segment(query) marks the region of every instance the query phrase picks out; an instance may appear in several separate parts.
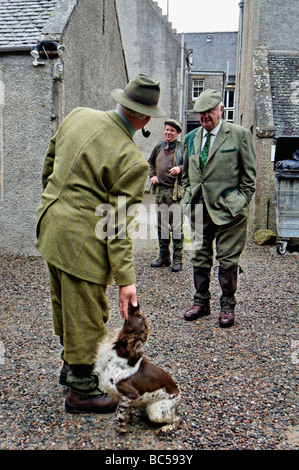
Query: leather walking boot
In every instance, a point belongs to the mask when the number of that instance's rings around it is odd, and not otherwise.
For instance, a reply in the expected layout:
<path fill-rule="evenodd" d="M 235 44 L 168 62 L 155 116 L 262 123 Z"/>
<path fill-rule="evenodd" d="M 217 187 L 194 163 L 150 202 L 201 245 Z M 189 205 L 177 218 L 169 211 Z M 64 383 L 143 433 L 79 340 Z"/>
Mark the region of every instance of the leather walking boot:
<path fill-rule="evenodd" d="M 210 314 L 210 305 L 208 304 L 205 306 L 193 305 L 192 307 L 187 310 L 184 314 L 184 319 L 188 321 L 192 321 L 204 316 L 206 316 Z"/>
<path fill-rule="evenodd" d="M 178 272 L 182 270 L 182 263 L 180 262 L 176 262 L 178 263 L 173 263 L 172 266 L 171 271 L 174 272 Z"/>
<path fill-rule="evenodd" d="M 69 389 L 66 395 L 65 402 L 65 410 L 69 413 L 109 413 L 115 411 L 117 405 L 114 400 L 107 396 L 105 392 L 100 389 L 98 385 L 98 376 L 93 371 L 93 365 L 79 364 L 71 364 L 69 373 L 68 374 L 68 381 Z"/>
<path fill-rule="evenodd" d="M 75 414 L 88 413 L 110 413 L 115 411 L 117 407 L 117 403 L 111 398 L 104 394 L 93 395 L 83 394 L 77 393 L 70 389 L 69 389 L 66 396 L 65 402 L 65 406 L 66 412 Z"/>
<path fill-rule="evenodd" d="M 183 248 L 184 236 L 183 234 L 178 238 L 173 238 L 173 262 L 171 271 L 174 272 L 178 272 L 182 270 L 182 254 Z"/>
<path fill-rule="evenodd" d="M 194 303 L 192 307 L 187 310 L 184 314 L 184 319 L 188 321 L 192 321 L 204 316 L 210 315 L 210 294 L 209 290 L 210 278 L 210 268 L 194 267 L 193 270 L 193 274 L 194 284 L 196 291 L 194 295 Z"/>
<path fill-rule="evenodd" d="M 234 266 L 226 270 L 225 268 L 219 267 L 218 276 L 220 285 L 222 290 L 222 294 L 220 300 L 221 312 L 219 318 L 219 325 L 225 327 L 229 327 L 234 325 L 235 320 L 235 316 L 234 311 L 236 303 L 235 294 L 237 287 L 238 266 Z"/>
<path fill-rule="evenodd" d="M 150 266 L 154 268 L 160 268 L 164 266 L 169 266 L 171 265 L 170 256 L 170 249 L 169 247 L 170 243 L 170 239 L 168 238 L 162 238 L 162 235 L 160 230 L 158 228 L 158 234 L 159 252 L 159 256 L 157 260 L 152 262 Z"/>
<path fill-rule="evenodd" d="M 234 313 L 234 311 L 229 312 L 225 312 L 221 311 L 219 318 L 219 322 L 220 326 L 225 327 L 229 327 L 234 325 L 235 318 Z"/>
<path fill-rule="evenodd" d="M 156 261 L 152 262 L 150 266 L 156 268 L 160 268 L 164 266 L 170 266 L 171 264 L 170 258 L 161 258 L 159 257 Z"/>
<path fill-rule="evenodd" d="M 211 297 L 209 290 L 210 282 L 210 268 L 194 267 L 193 270 L 193 275 L 195 291 L 194 298 L 194 305 L 208 305 Z"/>

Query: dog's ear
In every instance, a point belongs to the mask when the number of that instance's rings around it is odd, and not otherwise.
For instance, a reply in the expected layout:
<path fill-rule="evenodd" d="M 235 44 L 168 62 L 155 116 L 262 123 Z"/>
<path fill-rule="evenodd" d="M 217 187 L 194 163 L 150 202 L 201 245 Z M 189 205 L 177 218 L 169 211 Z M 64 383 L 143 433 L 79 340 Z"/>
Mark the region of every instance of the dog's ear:
<path fill-rule="evenodd" d="M 132 335 L 120 335 L 117 342 L 115 343 L 114 348 L 119 356 L 124 358 L 135 359 L 137 360 L 141 358 L 144 352 L 143 342 L 138 336 L 130 334 Z"/>
<path fill-rule="evenodd" d="M 138 335 L 137 337 L 132 335 L 127 340 L 127 349 L 128 357 L 131 358 L 139 359 L 143 355 L 144 351 L 143 342 Z"/>

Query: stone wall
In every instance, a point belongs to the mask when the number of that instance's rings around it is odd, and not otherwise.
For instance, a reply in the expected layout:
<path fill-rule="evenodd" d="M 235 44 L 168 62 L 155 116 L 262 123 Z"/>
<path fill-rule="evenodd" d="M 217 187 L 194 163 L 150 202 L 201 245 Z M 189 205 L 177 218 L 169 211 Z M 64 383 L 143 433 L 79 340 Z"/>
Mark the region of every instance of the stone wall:
<path fill-rule="evenodd" d="M 128 12 L 128 0 L 116 0 L 117 9 L 128 72 L 130 80 L 136 73 L 143 73 L 155 79 L 160 81 L 161 93 L 159 104 L 166 113 L 166 118 L 173 118 L 179 120 L 180 105 L 181 46 L 181 39 L 172 28 L 166 17 L 162 15 L 162 11 L 153 0 L 130 0 L 130 6 Z M 151 136 L 146 140 L 140 132 L 136 133 L 135 141 L 147 160 L 152 150 L 159 140 L 163 139 L 164 118 L 152 118 L 147 127 L 151 132 Z"/>
<path fill-rule="evenodd" d="M 52 134 L 52 126 L 50 117 L 52 112 L 52 68 L 49 62 L 37 69 L 32 65 L 33 59 L 29 54 L 14 54 L 0 56 L 0 66 L 2 70 L 2 78 L 4 86 L 4 103 L 2 107 L 2 127 L 3 139 L 0 151 L 3 163 L 3 203 L 0 209 L 0 248 L 13 252 L 35 254 L 35 211 L 41 197 L 41 173 L 43 157 Z"/>
<path fill-rule="evenodd" d="M 77 4 L 63 32 L 62 40 L 66 49 L 64 59 L 65 66 L 64 87 L 65 115 L 69 113 L 74 107 L 83 106 L 106 110 L 115 109 L 115 104 L 110 94 L 113 88 L 124 88 L 127 82 L 127 77 L 117 16 L 113 1 L 88 0 L 88 2 L 83 0 Z"/>
<path fill-rule="evenodd" d="M 275 177 L 273 156 L 275 152 L 276 139 L 279 135 L 298 134 L 299 130 L 298 123 L 299 116 L 298 109 L 299 102 L 298 59 L 299 39 L 295 20 L 298 15 L 298 0 L 290 0 L 286 2 L 282 0 L 245 0 L 240 2 L 240 15 L 243 20 L 240 25 L 238 56 L 236 75 L 237 79 L 236 96 L 237 104 L 236 121 L 252 131 L 257 157 L 257 170 L 256 191 L 250 206 L 250 227 L 251 231 L 258 229 L 270 229 L 276 232 L 276 212 L 274 188 Z"/>
<path fill-rule="evenodd" d="M 53 68 L 58 59 L 43 59 L 44 65 L 33 67 L 33 59 L 28 52 L 3 52 L 0 56 L 1 99 L 0 104 L 0 133 L 3 137 L 0 147 L 0 169 L 3 173 L 2 197 L 0 203 L 0 249 L 30 255 L 37 254 L 35 247 L 36 208 L 40 204 L 42 191 L 41 178 L 44 157 L 50 139 L 64 116 L 76 106 L 87 106 L 99 109 L 108 110 L 116 106 L 110 95 L 112 88 L 123 88 L 127 82 L 127 76 L 115 6 L 114 2 L 107 2 L 96 0 L 60 0 L 57 8 L 52 14 L 42 33 L 41 40 L 58 40 L 66 47 L 62 58 L 64 65 L 64 79 L 60 81 L 53 81 Z"/>

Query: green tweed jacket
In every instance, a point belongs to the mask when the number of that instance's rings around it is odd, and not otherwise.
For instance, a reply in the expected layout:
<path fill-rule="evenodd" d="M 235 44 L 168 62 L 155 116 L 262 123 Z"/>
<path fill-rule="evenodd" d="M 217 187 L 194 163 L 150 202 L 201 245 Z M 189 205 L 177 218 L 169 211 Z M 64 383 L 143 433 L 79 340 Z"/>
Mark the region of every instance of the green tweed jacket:
<path fill-rule="evenodd" d="M 181 202 L 182 206 L 191 204 L 191 208 L 195 204 L 204 202 L 211 218 L 216 225 L 223 225 L 231 222 L 249 203 L 255 190 L 256 160 L 252 137 L 250 131 L 240 126 L 223 121 L 210 152 L 203 172 L 200 167 L 200 156 L 203 128 L 197 128 L 186 135 L 184 141 L 182 184 L 184 188 L 184 195 Z"/>
<path fill-rule="evenodd" d="M 66 272 L 82 279 L 99 284 L 108 285 L 114 281 L 118 285 L 128 285 L 136 282 L 133 261 L 132 239 L 127 232 L 128 225 L 133 223 L 134 214 L 127 215 L 128 208 L 141 203 L 149 167 L 141 152 L 137 148 L 126 125 L 115 111 L 104 112 L 87 108 L 76 108 L 65 118 L 55 136 L 51 140 L 45 158 L 42 176 L 43 191 L 41 204 L 37 210 L 37 248 L 44 259 Z"/>

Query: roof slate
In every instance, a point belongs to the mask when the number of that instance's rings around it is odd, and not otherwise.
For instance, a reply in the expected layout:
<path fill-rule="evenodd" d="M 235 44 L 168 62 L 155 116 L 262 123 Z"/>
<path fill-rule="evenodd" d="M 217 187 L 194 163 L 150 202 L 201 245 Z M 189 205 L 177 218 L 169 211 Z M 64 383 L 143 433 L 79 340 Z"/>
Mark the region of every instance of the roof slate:
<path fill-rule="evenodd" d="M 32 46 L 36 45 L 42 30 L 56 5 L 58 0 L 0 0 L 0 46 Z"/>
<path fill-rule="evenodd" d="M 185 41 L 187 49 L 193 49 L 193 61 L 192 72 L 204 71 L 207 72 L 226 72 L 229 62 L 229 75 L 235 75 L 236 67 L 237 42 L 238 34 L 237 32 L 213 32 L 211 33 L 185 33 Z"/>
<path fill-rule="evenodd" d="M 294 52 L 294 55 L 285 55 L 282 53 L 278 55 L 271 55 L 271 52 L 268 57 L 272 99 L 274 120 L 276 131 L 276 136 L 283 135 L 299 135 L 299 115 L 298 110 L 299 98 L 299 54 Z"/>

